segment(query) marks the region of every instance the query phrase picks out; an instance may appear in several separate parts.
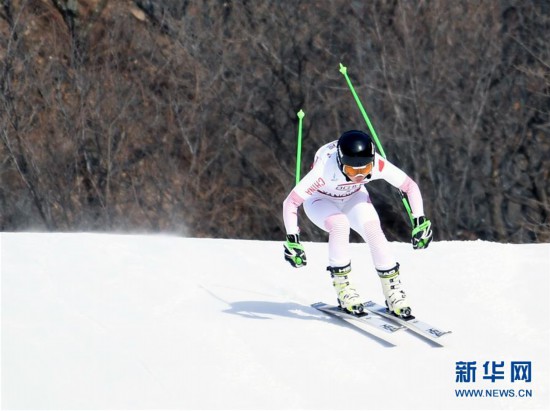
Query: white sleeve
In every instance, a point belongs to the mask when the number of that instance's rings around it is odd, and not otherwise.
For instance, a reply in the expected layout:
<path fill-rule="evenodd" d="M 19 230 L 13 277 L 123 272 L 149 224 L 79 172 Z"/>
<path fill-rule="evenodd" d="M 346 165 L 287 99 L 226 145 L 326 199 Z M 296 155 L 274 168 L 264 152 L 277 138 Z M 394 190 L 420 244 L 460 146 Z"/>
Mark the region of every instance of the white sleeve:
<path fill-rule="evenodd" d="M 322 164 L 316 163 L 312 170 L 296 185 L 283 202 L 283 218 L 286 231 L 287 234 L 295 234 L 299 233 L 297 210 L 300 205 L 315 192 L 326 184 L 325 183 L 322 174 L 324 167 Z"/>
<path fill-rule="evenodd" d="M 382 179 L 386 181 L 394 187 L 399 188 L 405 181 L 407 177 L 407 174 L 387 160 L 383 158 L 376 154 L 373 176 L 372 180 L 378 179 Z"/>
<path fill-rule="evenodd" d="M 383 179 L 395 187 L 406 193 L 410 204 L 412 213 L 414 217 L 424 216 L 423 201 L 419 187 L 407 174 L 387 160 L 382 158 L 378 157 L 375 166 L 377 169 L 377 178 Z"/>

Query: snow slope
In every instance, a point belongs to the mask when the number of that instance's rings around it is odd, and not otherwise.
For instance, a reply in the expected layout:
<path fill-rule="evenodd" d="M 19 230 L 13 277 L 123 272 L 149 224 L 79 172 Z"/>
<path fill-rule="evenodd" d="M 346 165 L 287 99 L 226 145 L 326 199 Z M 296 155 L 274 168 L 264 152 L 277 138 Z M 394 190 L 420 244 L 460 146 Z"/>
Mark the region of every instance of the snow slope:
<path fill-rule="evenodd" d="M 297 271 L 283 262 L 281 242 L 248 241 L 128 235 L 3 233 L 1 237 L 1 403 L 3 409 L 549 409 L 550 327 L 550 244 L 507 245 L 484 242 L 435 242 L 426 250 L 414 252 L 409 244 L 391 243 L 402 267 L 403 280 L 418 317 L 454 332 L 442 338 L 443 348 L 404 330 L 390 336 L 366 325 L 359 329 L 310 308 L 315 301 L 335 301 L 326 265 L 326 243 L 305 243 L 309 265 Z M 382 302 L 381 290 L 366 244 L 353 244 L 354 282 L 364 296 Z M 515 361 L 531 362 L 532 381 L 511 381 L 511 363 Z M 461 389 L 478 389 L 498 395 L 513 389 L 516 397 L 460 398 L 454 391 Z M 476 381 L 458 382 L 458 362 L 476 362 Z M 482 365 L 502 364 L 503 380 L 490 381 L 491 370 Z M 522 389 L 530 391 L 530 397 L 518 397 Z"/>

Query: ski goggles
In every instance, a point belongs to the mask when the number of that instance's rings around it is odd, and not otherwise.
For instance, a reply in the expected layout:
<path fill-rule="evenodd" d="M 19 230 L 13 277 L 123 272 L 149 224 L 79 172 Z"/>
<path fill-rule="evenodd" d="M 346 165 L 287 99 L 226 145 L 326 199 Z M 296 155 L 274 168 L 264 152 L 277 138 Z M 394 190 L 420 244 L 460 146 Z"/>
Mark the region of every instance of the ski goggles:
<path fill-rule="evenodd" d="M 343 172 L 349 177 L 355 177 L 359 175 L 363 175 L 365 176 L 372 172 L 373 166 L 373 162 L 371 162 L 363 166 L 355 167 L 348 165 L 343 165 Z"/>

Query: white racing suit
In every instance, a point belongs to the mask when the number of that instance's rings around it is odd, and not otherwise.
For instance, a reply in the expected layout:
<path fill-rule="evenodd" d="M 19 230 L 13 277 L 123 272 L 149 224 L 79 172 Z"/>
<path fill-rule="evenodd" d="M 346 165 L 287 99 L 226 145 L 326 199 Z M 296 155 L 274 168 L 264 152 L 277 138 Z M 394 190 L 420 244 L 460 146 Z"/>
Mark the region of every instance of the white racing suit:
<path fill-rule="evenodd" d="M 396 266 L 396 260 L 382 230 L 379 217 L 371 201 L 365 185 L 374 180 L 382 179 L 406 193 L 409 200 L 413 217 L 419 217 L 424 215 L 422 196 L 417 184 L 401 170 L 375 153 L 374 166 L 370 174 L 360 183 L 352 183 L 340 170 L 337 163 L 337 140 L 323 146 L 317 151 L 312 169 L 293 189 L 283 203 L 283 215 L 286 234 L 299 234 L 297 208 L 303 204 L 306 215 L 318 227 L 329 233 L 329 265 L 333 267 L 341 267 L 350 263 L 349 235 L 351 229 L 357 232 L 369 246 L 375 268 L 380 271 L 388 270 Z"/>

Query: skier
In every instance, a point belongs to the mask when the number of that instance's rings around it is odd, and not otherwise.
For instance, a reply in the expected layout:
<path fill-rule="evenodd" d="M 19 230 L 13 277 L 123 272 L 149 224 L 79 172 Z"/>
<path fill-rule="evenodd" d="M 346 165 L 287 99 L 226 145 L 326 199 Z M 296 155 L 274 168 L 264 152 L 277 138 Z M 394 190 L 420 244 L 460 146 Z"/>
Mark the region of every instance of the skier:
<path fill-rule="evenodd" d="M 417 184 L 400 169 L 376 153 L 372 139 L 366 132 L 351 130 L 342 134 L 339 139 L 323 146 L 317 151 L 312 168 L 288 195 L 283 204 L 283 216 L 286 233 L 284 252 L 285 259 L 294 267 L 301 267 L 307 264 L 304 248 L 300 241 L 297 212 L 299 206 L 303 204 L 305 213 L 314 224 L 329 234 L 328 247 L 329 265 L 327 269 L 330 273 L 340 306 L 351 313 L 358 314 L 364 310 L 363 301 L 350 282 L 351 263 L 349 245 L 350 228 L 354 230 L 368 243 L 375 268 L 379 276 L 388 309 L 396 315 L 405 318 L 411 315 L 411 309 L 400 279 L 399 265 L 382 230 L 379 217 L 372 203 L 365 185 L 371 181 L 382 179 L 406 193 L 409 200 L 414 221 L 412 233 L 412 244 L 414 249 L 427 248 L 432 238 L 431 222 L 425 218 L 421 193 Z"/>

